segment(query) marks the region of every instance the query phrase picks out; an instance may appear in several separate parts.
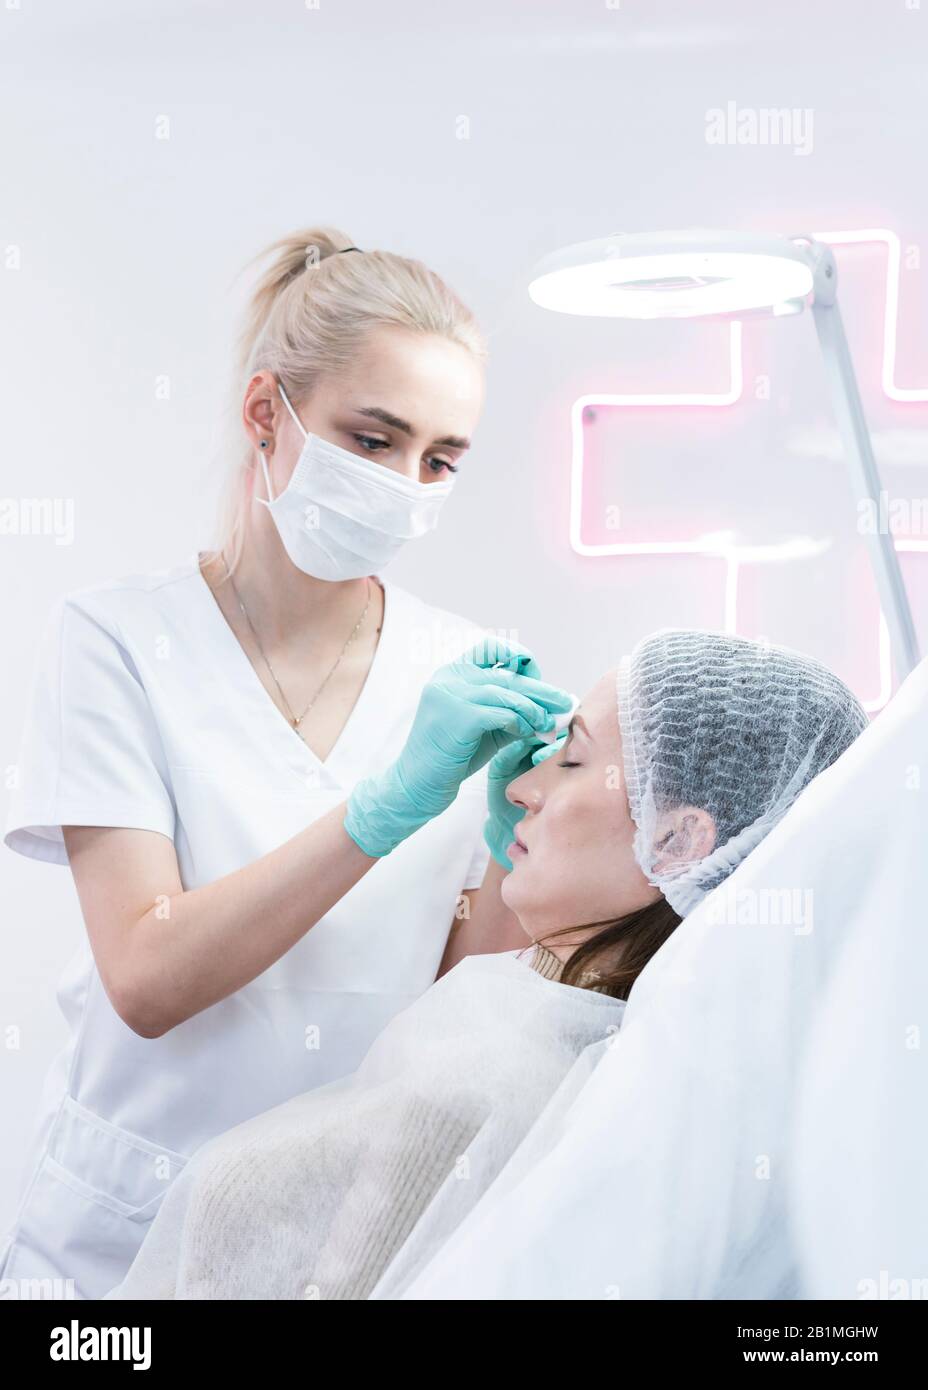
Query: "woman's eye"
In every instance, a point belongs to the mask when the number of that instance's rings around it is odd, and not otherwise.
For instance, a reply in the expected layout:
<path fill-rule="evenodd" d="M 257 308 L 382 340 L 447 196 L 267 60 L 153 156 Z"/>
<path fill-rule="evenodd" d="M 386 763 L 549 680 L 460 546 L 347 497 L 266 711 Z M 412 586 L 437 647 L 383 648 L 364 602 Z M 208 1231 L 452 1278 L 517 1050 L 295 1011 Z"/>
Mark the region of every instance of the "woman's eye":
<path fill-rule="evenodd" d="M 359 442 L 364 448 L 369 449 L 372 453 L 384 448 L 389 447 L 389 442 L 375 437 L 361 434 L 354 434 L 353 438 Z"/>
<path fill-rule="evenodd" d="M 354 433 L 352 437 L 367 451 L 373 453 L 380 452 L 390 447 L 390 441 L 360 433 Z M 458 466 L 453 464 L 450 460 L 438 457 L 428 460 L 429 470 L 437 474 L 445 470 L 452 474 L 458 472 Z"/>
<path fill-rule="evenodd" d="M 580 763 L 576 761 L 563 760 L 558 763 L 558 767 L 573 767 L 580 766 Z"/>

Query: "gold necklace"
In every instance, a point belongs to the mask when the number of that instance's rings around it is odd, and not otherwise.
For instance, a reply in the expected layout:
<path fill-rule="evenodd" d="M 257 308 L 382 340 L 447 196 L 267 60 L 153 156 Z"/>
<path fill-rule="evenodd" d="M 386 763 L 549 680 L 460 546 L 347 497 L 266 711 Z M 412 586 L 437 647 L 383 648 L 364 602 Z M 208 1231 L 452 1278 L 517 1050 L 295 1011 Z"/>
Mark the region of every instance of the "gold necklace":
<path fill-rule="evenodd" d="M 347 649 L 356 636 L 363 622 L 370 605 L 371 597 L 370 577 L 367 577 L 367 600 L 361 615 L 332 667 L 306 707 L 299 716 L 295 716 L 271 664 L 266 655 L 255 628 L 236 587 L 223 553 L 223 562 L 226 569 L 226 574 L 242 612 L 250 628 L 263 660 L 275 683 L 287 710 L 291 724 L 300 737 L 305 739 L 300 728 L 302 721 L 314 705 L 344 656 Z"/>

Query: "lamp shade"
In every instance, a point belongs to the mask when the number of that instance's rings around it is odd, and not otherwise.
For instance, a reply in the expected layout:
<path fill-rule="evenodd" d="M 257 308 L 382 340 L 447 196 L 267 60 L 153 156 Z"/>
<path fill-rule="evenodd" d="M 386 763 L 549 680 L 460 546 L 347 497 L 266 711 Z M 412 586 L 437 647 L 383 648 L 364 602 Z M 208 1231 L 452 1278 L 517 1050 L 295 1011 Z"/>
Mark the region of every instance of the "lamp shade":
<path fill-rule="evenodd" d="M 706 230 L 690 230 L 613 236 L 568 246 L 543 258 L 535 267 L 529 285 L 530 298 L 541 307 L 570 314 L 638 319 L 740 316 L 759 313 L 776 315 L 800 311 L 813 289 L 814 271 L 808 244 L 785 237 Z"/>

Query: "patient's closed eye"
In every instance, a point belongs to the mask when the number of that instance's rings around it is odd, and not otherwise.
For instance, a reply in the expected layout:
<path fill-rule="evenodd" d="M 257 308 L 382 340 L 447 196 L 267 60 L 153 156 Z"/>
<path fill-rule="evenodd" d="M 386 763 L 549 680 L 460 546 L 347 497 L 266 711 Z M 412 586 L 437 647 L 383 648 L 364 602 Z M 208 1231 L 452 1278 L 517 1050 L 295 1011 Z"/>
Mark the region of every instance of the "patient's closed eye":
<path fill-rule="evenodd" d="M 568 759 L 568 753 L 577 747 L 573 729 L 572 728 L 561 750 L 561 755 L 557 765 L 560 767 L 575 767 L 580 765 L 578 761 Z"/>

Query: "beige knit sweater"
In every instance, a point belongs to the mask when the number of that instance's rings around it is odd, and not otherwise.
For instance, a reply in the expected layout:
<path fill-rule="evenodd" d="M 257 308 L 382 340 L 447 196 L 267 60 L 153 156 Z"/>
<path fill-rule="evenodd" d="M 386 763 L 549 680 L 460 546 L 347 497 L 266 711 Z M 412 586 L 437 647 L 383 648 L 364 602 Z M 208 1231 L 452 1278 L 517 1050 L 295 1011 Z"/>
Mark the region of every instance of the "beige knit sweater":
<path fill-rule="evenodd" d="M 325 1299 L 366 1299 L 395 1253 L 399 1250 L 416 1221 L 474 1135 L 464 1120 L 454 1112 L 443 1113 L 432 1104 L 413 1096 L 408 1098 L 406 1122 L 410 1137 L 409 1152 L 398 1156 L 386 1168 L 378 1158 L 375 1173 L 366 1172 L 363 1159 L 349 1186 L 343 1206 L 330 1231 L 314 1271 L 303 1276 L 301 1281 L 316 1284 Z M 544 946 L 534 942 L 534 951 L 526 963 L 545 978 L 558 981 L 564 964 Z M 377 1192 L 379 1201 L 371 1204 L 370 1193 Z M 604 986 L 586 987 L 605 994 Z"/>
<path fill-rule="evenodd" d="M 548 979 L 556 981 L 560 980 L 565 963 L 544 946 L 536 941 L 532 956 L 528 963 L 532 969 Z M 590 984 L 583 987 L 590 989 L 594 992 L 605 993 L 609 992 L 607 987 Z"/>

